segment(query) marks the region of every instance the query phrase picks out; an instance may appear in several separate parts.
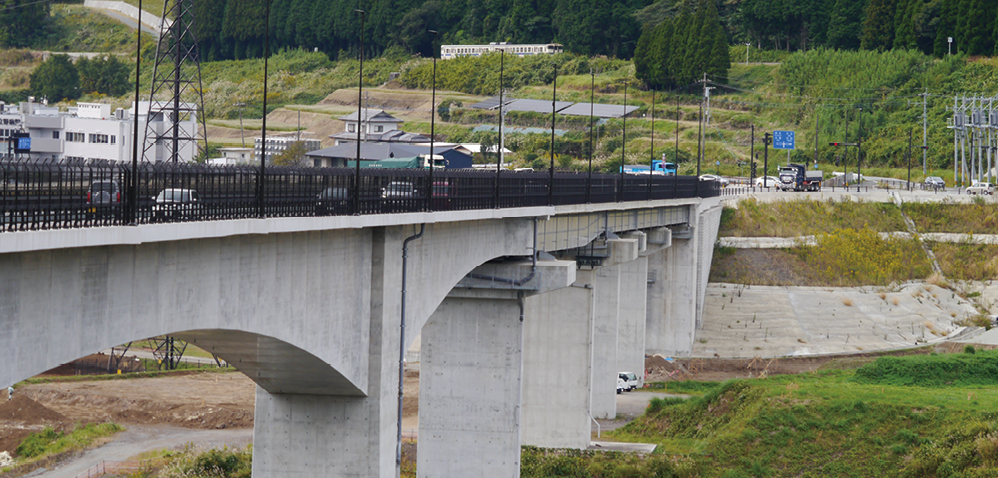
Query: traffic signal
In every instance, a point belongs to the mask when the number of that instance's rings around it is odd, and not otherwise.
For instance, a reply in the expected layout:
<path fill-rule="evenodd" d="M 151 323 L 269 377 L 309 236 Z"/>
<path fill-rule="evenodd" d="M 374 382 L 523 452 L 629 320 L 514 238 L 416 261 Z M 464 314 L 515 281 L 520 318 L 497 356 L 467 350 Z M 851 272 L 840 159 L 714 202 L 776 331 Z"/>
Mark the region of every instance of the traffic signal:
<path fill-rule="evenodd" d="M 832 146 L 839 146 L 843 143 L 835 142 L 830 142 L 829 145 Z"/>
<path fill-rule="evenodd" d="M 752 178 L 756 177 L 757 171 L 757 166 L 756 162 L 753 161 L 751 164 L 751 176 Z"/>

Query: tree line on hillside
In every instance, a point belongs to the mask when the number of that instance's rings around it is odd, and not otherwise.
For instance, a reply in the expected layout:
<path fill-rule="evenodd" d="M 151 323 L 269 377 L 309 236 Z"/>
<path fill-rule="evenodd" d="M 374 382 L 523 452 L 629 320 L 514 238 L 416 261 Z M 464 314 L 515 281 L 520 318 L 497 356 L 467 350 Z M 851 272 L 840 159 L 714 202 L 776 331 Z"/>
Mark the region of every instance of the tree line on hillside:
<path fill-rule="evenodd" d="M 81 57 L 74 64 L 67 55 L 54 55 L 34 69 L 30 76 L 30 92 L 40 99 L 44 98 L 52 102 L 77 99 L 83 94 L 97 94 L 119 96 L 129 92 L 129 65 L 112 55 L 108 55 L 91 58 Z"/>
<path fill-rule="evenodd" d="M 640 33 L 640 26 L 633 13 L 654 0 L 484 0 L 399 0 L 369 0 L 365 2 L 317 0 L 272 0 L 270 26 L 271 49 L 292 48 L 319 49 L 336 59 L 343 50 L 354 56 L 360 45 L 362 15 L 354 9 L 364 9 L 364 47 L 366 56 L 377 55 L 394 45 L 428 58 L 434 54 L 434 39 L 429 30 L 438 30 L 437 44 L 470 44 L 506 41 L 521 43 L 540 43 L 561 42 L 569 51 L 586 55 L 602 55 L 629 58 Z M 266 0 L 184 0 L 194 2 L 198 39 L 207 60 L 236 59 L 261 56 L 264 48 Z"/>
<path fill-rule="evenodd" d="M 272 0 L 270 28 L 272 48 L 316 48 L 336 58 L 342 50 L 355 55 L 360 43 L 360 15 L 353 10 L 359 7 L 366 11 L 364 30 L 366 55 L 376 55 L 393 46 L 427 57 L 434 55 L 434 39 L 429 30 L 439 31 L 438 44 L 470 44 L 503 41 L 518 43 L 562 43 L 567 51 L 584 55 L 605 55 L 620 58 L 631 58 L 643 30 L 654 29 L 666 20 L 688 28 L 682 17 L 688 0 L 554 0 L 428 0 L 350 2 L 321 0 Z M 894 48 L 915 49 L 938 56 L 947 54 L 947 39 L 952 36 L 954 52 L 993 55 L 995 46 L 998 0 L 739 0 L 729 1 L 709 0 L 729 43 L 749 43 L 765 49 L 806 50 L 815 48 L 885 50 Z M 266 0 L 193 0 L 198 20 L 198 38 L 208 60 L 256 57 L 262 56 Z"/>
<path fill-rule="evenodd" d="M 50 14 L 50 2 L 33 0 L 1 0 L 0 5 L 0 47 L 22 47 L 27 45 L 35 38 L 46 34 L 47 20 Z"/>
<path fill-rule="evenodd" d="M 657 88 L 669 88 L 688 85 L 697 80 L 702 73 L 725 76 L 730 66 L 728 39 L 721 24 L 714 0 L 700 0 L 694 14 L 692 0 L 684 0 L 680 14 L 674 19 L 667 18 L 653 28 L 646 27 L 639 39 L 633 59 L 636 77 Z"/>

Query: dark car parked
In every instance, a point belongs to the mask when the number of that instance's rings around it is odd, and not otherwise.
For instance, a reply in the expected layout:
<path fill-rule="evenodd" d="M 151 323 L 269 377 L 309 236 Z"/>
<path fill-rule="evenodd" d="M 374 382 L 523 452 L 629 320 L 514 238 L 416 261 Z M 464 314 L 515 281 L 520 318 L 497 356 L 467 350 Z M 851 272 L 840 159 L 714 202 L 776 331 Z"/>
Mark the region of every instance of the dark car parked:
<path fill-rule="evenodd" d="M 318 216 L 345 214 L 349 212 L 350 200 L 348 189 L 343 187 L 331 187 L 323 190 L 317 197 L 316 201 L 315 214 Z"/>
<path fill-rule="evenodd" d="M 169 220 L 192 217 L 197 217 L 200 210 L 200 199 L 197 191 L 190 189 L 169 188 L 162 191 L 154 198 L 155 203 L 152 208 L 153 219 L 158 221 Z"/>
<path fill-rule="evenodd" d="M 87 212 L 90 217 L 96 218 L 113 217 L 118 218 L 121 216 L 122 196 L 122 192 L 117 182 L 108 180 L 96 181 L 91 183 L 87 193 Z"/>

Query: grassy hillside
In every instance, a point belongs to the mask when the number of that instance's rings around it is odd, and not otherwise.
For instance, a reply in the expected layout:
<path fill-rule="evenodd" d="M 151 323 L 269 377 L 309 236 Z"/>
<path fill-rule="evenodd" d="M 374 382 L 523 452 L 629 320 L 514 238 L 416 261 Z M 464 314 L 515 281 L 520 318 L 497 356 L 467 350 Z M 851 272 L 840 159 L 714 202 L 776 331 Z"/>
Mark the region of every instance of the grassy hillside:
<path fill-rule="evenodd" d="M 657 443 L 656 456 L 668 456 L 672 464 L 668 474 L 619 476 L 782 477 L 925 476 L 993 476 L 998 457 L 998 417 L 993 410 L 997 405 L 998 353 L 978 351 L 974 354 L 909 357 L 884 357 L 855 371 L 835 370 L 757 380 L 730 381 L 701 397 L 688 400 L 654 400 L 644 416 L 610 435 L 612 439 Z M 606 476 L 593 474 L 527 474 L 523 476 Z M 649 458 L 647 467 L 657 462 Z"/>

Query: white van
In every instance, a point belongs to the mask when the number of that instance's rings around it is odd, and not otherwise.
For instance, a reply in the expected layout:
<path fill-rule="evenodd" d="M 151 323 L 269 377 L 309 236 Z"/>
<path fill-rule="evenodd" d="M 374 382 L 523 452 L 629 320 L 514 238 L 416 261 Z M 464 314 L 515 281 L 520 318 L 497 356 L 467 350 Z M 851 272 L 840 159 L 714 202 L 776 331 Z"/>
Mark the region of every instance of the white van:
<path fill-rule="evenodd" d="M 630 372 L 619 372 L 618 377 L 624 381 L 626 385 L 625 391 L 631 391 L 639 387 L 638 377 L 634 373 Z"/>

